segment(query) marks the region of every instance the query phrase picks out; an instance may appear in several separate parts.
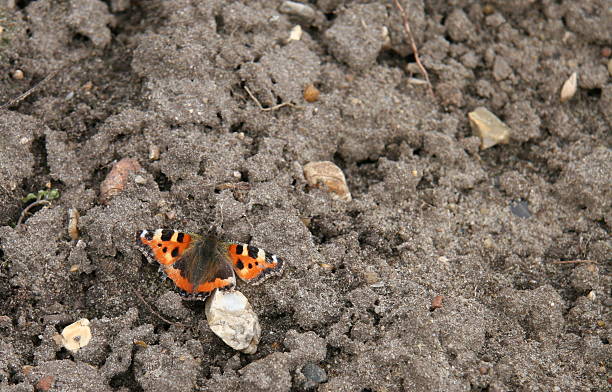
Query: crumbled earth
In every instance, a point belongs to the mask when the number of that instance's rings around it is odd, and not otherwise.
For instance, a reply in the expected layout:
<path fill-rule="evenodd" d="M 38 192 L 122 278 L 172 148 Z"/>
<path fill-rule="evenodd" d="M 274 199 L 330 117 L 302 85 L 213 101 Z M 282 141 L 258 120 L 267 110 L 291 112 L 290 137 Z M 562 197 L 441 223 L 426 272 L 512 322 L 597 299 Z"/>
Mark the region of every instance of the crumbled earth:
<path fill-rule="evenodd" d="M 609 64 L 612 30 L 607 0 L 426 1 L 403 0 L 423 65 L 428 70 L 435 97 L 427 91 L 393 1 L 311 0 L 302 15 L 278 12 L 283 1 L 101 0 L 8 1 L 0 5 L 0 342 L 0 390 L 5 391 L 289 391 L 607 391 L 612 380 L 611 357 L 612 89 Z M 231 350 L 207 327 L 203 303 L 183 301 L 134 247 L 137 229 L 175 228 L 195 232 L 220 231 L 225 239 L 250 243 L 285 258 L 285 273 L 256 287 L 238 283 L 260 318 L 262 335 L 257 353 L 249 355 Z M 323 188 L 307 186 L 302 167 L 312 161 L 331 161 L 343 170 L 353 200 L 336 200 Z M 512 129 L 510 143 L 479 151 L 480 141 L 473 134 L 466 114 L 483 105 Z M 75 354 L 57 345 L 56 336 L 64 327 L 84 317 L 90 321 L 92 340 Z M 101 195 L 100 186 L 116 163 L 127 157 L 137 162 L 112 195 Z M 559 89 L 573 72 L 578 72 L 578 90 L 573 98 L 560 104 Z M 78 241 L 68 235 L 69 209 L 79 210 Z M 312 83 L 321 93 L 317 102 L 305 102 L 302 91 Z M 303 28 L 300 41 L 287 39 L 297 23 Z M 52 189 L 60 190 L 59 199 L 45 199 Z M 31 192 L 40 200 L 21 201 Z"/>

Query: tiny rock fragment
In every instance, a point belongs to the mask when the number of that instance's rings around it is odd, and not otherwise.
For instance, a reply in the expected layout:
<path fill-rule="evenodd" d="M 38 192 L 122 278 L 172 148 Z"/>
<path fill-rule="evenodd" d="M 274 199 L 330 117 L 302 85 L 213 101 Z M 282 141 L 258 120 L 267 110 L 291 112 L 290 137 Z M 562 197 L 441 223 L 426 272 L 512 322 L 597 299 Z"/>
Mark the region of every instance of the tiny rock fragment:
<path fill-rule="evenodd" d="M 490 4 L 486 4 L 482 7 L 482 11 L 484 15 L 490 15 L 494 13 L 495 12 L 495 8 Z"/>
<path fill-rule="evenodd" d="M 71 207 L 68 211 L 69 218 L 68 225 L 68 233 L 71 239 L 73 240 L 77 240 L 79 239 L 79 235 L 78 224 L 80 215 L 77 209 Z"/>
<path fill-rule="evenodd" d="M 24 78 L 24 74 L 22 70 L 18 69 L 17 69 L 13 71 L 11 76 L 16 80 L 23 80 Z"/>
<path fill-rule="evenodd" d="M 86 319 L 81 319 L 66 327 L 62 330 L 61 337 L 63 347 L 72 352 L 76 352 L 82 348 L 88 345 L 92 337 L 89 325 L 91 323 Z"/>
<path fill-rule="evenodd" d="M 506 144 L 509 142 L 511 130 L 496 116 L 484 107 L 479 107 L 467 114 L 473 131 L 480 139 L 481 141 L 480 149 L 483 150 L 499 144 Z"/>
<path fill-rule="evenodd" d="M 129 158 L 124 158 L 115 164 L 110 172 L 100 186 L 100 201 L 105 204 L 109 202 L 111 198 L 120 193 L 124 188 L 127 183 L 128 177 L 130 173 L 140 170 L 141 167 L 137 160 Z"/>
<path fill-rule="evenodd" d="M 299 41 L 301 38 L 303 33 L 302 29 L 300 25 L 296 25 L 291 29 L 290 34 L 288 40 L 289 41 Z"/>
<path fill-rule="evenodd" d="M 306 21 L 313 21 L 316 15 L 314 9 L 307 5 L 301 3 L 290 1 L 284 1 L 279 8 L 279 12 L 301 18 Z"/>
<path fill-rule="evenodd" d="M 607 67 L 608 71 L 610 76 L 612 76 L 612 60 L 611 58 L 608 62 Z"/>
<path fill-rule="evenodd" d="M 154 160 L 159 160 L 160 156 L 160 148 L 156 145 L 152 145 L 150 146 L 149 147 L 149 160 L 156 161 Z"/>
<path fill-rule="evenodd" d="M 83 90 L 85 91 L 89 91 L 93 89 L 93 83 L 91 81 L 87 81 L 82 87 Z"/>
<path fill-rule="evenodd" d="M 51 389 L 53 385 L 55 380 L 53 376 L 48 375 L 40 378 L 36 384 L 34 388 L 38 391 L 47 391 Z"/>
<path fill-rule="evenodd" d="M 310 84 L 304 89 L 303 96 L 304 98 L 307 102 L 312 103 L 318 101 L 320 95 L 320 91 L 312 84 Z"/>
<path fill-rule="evenodd" d="M 383 42 L 382 49 L 383 50 L 388 50 L 392 48 L 392 44 L 391 39 L 389 35 L 389 31 L 387 27 L 383 25 L 381 32 L 381 37 Z"/>
<path fill-rule="evenodd" d="M 304 365 L 301 371 L 304 376 L 306 380 L 302 385 L 302 390 L 315 390 L 318 384 L 327 382 L 328 378 L 327 374 L 323 368 L 318 365 L 314 363 L 308 363 Z"/>
<path fill-rule="evenodd" d="M 140 175 L 136 175 L 134 178 L 134 182 L 137 184 L 142 185 L 146 184 L 147 182 L 146 178 Z"/>
<path fill-rule="evenodd" d="M 431 303 L 430 310 L 434 311 L 432 310 L 438 309 L 443 307 L 443 301 L 444 297 L 440 295 L 438 295 L 433 298 Z"/>
<path fill-rule="evenodd" d="M 333 163 L 329 161 L 319 161 L 315 162 L 310 162 L 304 166 L 304 175 L 309 185 L 313 187 L 321 187 L 331 192 L 333 198 L 345 201 L 351 201 L 352 199 L 350 192 L 346 183 L 346 180 L 342 170 Z"/>
<path fill-rule="evenodd" d="M 261 333 L 261 330 L 257 316 L 253 310 L 246 297 L 238 291 L 224 291 L 216 290 L 206 303 L 205 312 L 211 330 L 227 344 L 234 349 L 248 354 L 252 354 L 256 352 Z"/>
<path fill-rule="evenodd" d="M 141 340 L 134 340 L 133 343 L 138 346 L 141 347 L 145 348 L 148 347 L 148 344 L 145 342 Z"/>
<path fill-rule="evenodd" d="M 515 201 L 511 202 L 509 207 L 511 212 L 515 215 L 521 218 L 528 218 L 532 216 L 532 213 L 530 212 L 528 202 L 524 200 L 518 200 L 520 201 Z"/>
<path fill-rule="evenodd" d="M 602 57 L 608 58 L 609 57 L 612 55 L 612 48 L 608 47 L 603 47 L 600 52 Z"/>
<path fill-rule="evenodd" d="M 560 100 L 562 103 L 567 101 L 572 98 L 575 94 L 577 90 L 577 72 L 573 72 L 569 78 L 565 81 L 561 89 L 560 96 Z"/>

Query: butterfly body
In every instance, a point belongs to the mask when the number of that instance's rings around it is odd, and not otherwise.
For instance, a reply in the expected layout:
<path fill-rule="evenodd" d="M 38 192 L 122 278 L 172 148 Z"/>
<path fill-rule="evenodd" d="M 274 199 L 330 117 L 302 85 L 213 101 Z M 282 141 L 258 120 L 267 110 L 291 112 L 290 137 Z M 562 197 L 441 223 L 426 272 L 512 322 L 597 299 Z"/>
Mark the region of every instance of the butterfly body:
<path fill-rule="evenodd" d="M 258 284 L 268 277 L 281 273 L 284 261 L 275 255 L 271 255 L 260 249 L 246 244 L 220 241 L 215 235 L 200 236 L 196 234 L 183 232 L 176 230 L 159 229 L 137 231 L 137 243 L 149 261 L 153 263 L 158 263 L 163 273 L 174 282 L 180 293 L 187 299 L 204 299 L 216 289 L 228 290 L 235 287 L 236 275 L 244 281 Z"/>

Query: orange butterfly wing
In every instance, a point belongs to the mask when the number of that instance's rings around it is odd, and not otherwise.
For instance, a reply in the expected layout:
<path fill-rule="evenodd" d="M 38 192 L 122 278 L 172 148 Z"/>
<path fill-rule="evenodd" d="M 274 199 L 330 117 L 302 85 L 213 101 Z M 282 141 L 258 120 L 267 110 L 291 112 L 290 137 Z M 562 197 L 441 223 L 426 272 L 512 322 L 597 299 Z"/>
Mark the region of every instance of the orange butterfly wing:
<path fill-rule="evenodd" d="M 144 230 L 137 233 L 140 246 L 149 260 L 159 263 L 165 275 L 172 280 L 182 295 L 190 299 L 205 299 L 216 288 L 224 289 L 234 288 L 235 283 L 234 273 L 225 254 L 225 249 L 214 237 L 203 239 L 199 236 L 174 230 L 159 229 L 154 231 Z"/>
<path fill-rule="evenodd" d="M 231 243 L 228 248 L 228 252 L 233 265 L 234 270 L 236 274 L 242 280 L 257 285 L 269 277 L 280 274 L 284 263 L 282 259 L 273 254 L 268 254 L 263 250 L 256 247 L 240 243 Z"/>

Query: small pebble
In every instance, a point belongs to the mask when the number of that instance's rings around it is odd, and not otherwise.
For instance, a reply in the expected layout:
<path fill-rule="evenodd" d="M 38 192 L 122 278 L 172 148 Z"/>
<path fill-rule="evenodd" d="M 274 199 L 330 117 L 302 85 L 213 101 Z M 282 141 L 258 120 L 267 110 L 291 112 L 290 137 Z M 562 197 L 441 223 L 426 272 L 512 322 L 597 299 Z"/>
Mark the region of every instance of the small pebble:
<path fill-rule="evenodd" d="M 150 145 L 149 148 L 149 160 L 155 161 L 160 159 L 160 148 L 156 145 Z"/>
<path fill-rule="evenodd" d="M 12 75 L 13 79 L 18 80 L 23 80 L 24 78 L 24 72 L 21 70 L 19 69 L 12 71 Z"/>
<path fill-rule="evenodd" d="M 490 15 L 494 13 L 495 12 L 495 8 L 490 4 L 486 4 L 482 7 L 482 11 L 484 15 Z"/>
<path fill-rule="evenodd" d="M 324 369 L 318 365 L 313 363 L 307 363 L 302 369 L 302 374 L 306 377 L 308 381 L 311 381 L 318 384 L 326 382 L 328 379 L 327 375 Z"/>
<path fill-rule="evenodd" d="M 300 25 L 296 25 L 291 29 L 288 41 L 298 41 L 301 39 L 303 32 L 303 31 Z"/>
<path fill-rule="evenodd" d="M 483 242 L 483 244 L 484 248 L 488 249 L 492 249 L 494 247 L 494 243 L 492 239 L 490 238 L 486 238 Z"/>
<path fill-rule="evenodd" d="M 573 72 L 569 78 L 565 81 L 561 89 L 560 96 L 560 100 L 562 103 L 567 101 L 572 98 L 575 94 L 577 90 L 577 72 Z"/>
<path fill-rule="evenodd" d="M 526 201 L 520 200 L 522 201 L 514 201 L 510 203 L 510 211 L 515 215 L 521 218 L 528 218 L 532 216 L 532 215 L 528 208 L 528 202 Z"/>
<path fill-rule="evenodd" d="M 68 233 L 71 239 L 73 240 L 77 240 L 79 239 L 79 235 L 78 224 L 80 215 L 77 209 L 75 208 L 70 208 L 68 211 L 69 218 L 68 225 Z"/>
<path fill-rule="evenodd" d="M 137 160 L 130 158 L 124 158 L 115 164 L 100 186 L 100 199 L 102 203 L 106 204 L 116 195 L 123 191 L 127 183 L 128 177 L 130 173 L 140 170 L 141 167 Z"/>
<path fill-rule="evenodd" d="M 310 21 L 314 20 L 316 15 L 314 10 L 309 6 L 301 3 L 290 1 L 284 1 L 279 8 L 279 12 L 290 15 L 294 16 L 299 17 L 306 21 Z"/>
<path fill-rule="evenodd" d="M 607 58 L 611 56 L 612 54 L 612 48 L 608 47 L 605 47 L 601 49 L 601 56 Z"/>
<path fill-rule="evenodd" d="M 444 297 L 440 295 L 436 295 L 432 300 L 430 308 L 431 312 L 432 311 L 443 307 L 443 301 Z"/>
<path fill-rule="evenodd" d="M 245 296 L 238 291 L 222 291 L 216 290 L 207 301 L 205 307 L 206 316 L 210 329 L 227 344 L 234 349 L 249 354 L 256 353 L 261 333 L 260 325 L 256 314 Z"/>
<path fill-rule="evenodd" d="M 86 319 L 81 319 L 76 322 L 64 328 L 61 333 L 61 340 L 63 347 L 72 352 L 76 352 L 88 345 L 92 337 L 89 325 L 91 323 Z"/>
<path fill-rule="evenodd" d="M 596 295 L 595 291 L 590 291 L 587 296 L 588 299 L 593 302 L 596 300 Z"/>
<path fill-rule="evenodd" d="M 350 192 L 346 183 L 346 180 L 342 170 L 333 163 L 329 161 L 319 161 L 317 162 L 310 162 L 304 166 L 304 175 L 308 184 L 312 187 L 321 187 L 327 190 L 331 193 L 333 198 L 345 201 L 351 201 L 352 199 Z"/>
<path fill-rule="evenodd" d="M 506 144 L 509 142 L 511 129 L 496 116 L 487 109 L 483 107 L 479 107 L 468 114 L 468 115 L 473 132 L 481 139 L 480 149 L 483 150 L 494 146 L 498 144 Z"/>
<path fill-rule="evenodd" d="M 134 182 L 137 184 L 142 185 L 146 184 L 147 182 L 146 178 L 140 175 L 136 175 L 134 178 Z"/>
<path fill-rule="evenodd" d="M 304 89 L 303 96 L 304 98 L 307 102 L 312 103 L 318 101 L 320 95 L 320 91 L 312 84 L 310 84 Z"/>
<path fill-rule="evenodd" d="M 38 382 L 36 383 L 35 388 L 38 391 L 46 391 L 50 390 L 53 386 L 55 380 L 53 376 L 48 375 L 40 378 Z"/>
<path fill-rule="evenodd" d="M 85 91 L 89 91 L 93 89 L 93 83 L 91 81 L 87 81 L 82 87 L 83 90 Z"/>

